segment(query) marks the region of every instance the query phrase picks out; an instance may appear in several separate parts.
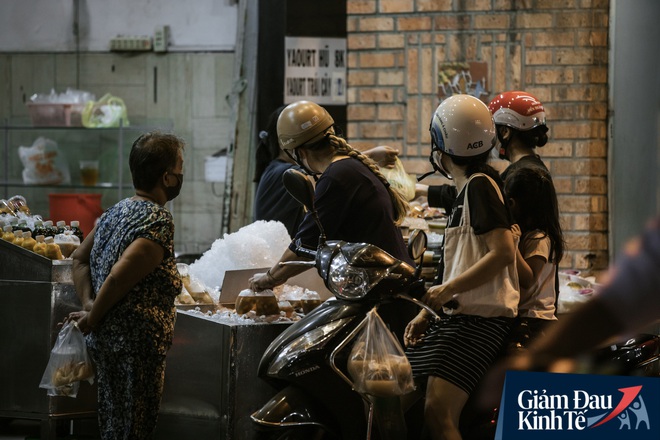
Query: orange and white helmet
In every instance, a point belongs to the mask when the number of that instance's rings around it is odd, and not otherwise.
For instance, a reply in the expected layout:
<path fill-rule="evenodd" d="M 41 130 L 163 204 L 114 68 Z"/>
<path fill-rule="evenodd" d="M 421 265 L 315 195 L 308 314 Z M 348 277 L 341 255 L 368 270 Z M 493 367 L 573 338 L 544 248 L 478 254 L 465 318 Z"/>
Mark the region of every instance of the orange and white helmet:
<path fill-rule="evenodd" d="M 490 103 L 488 107 L 493 116 L 494 121 L 496 125 L 504 125 L 522 131 L 527 131 L 537 127 L 546 125 L 546 114 L 542 103 L 535 97 L 527 92 L 519 91 L 509 91 L 497 95 Z"/>

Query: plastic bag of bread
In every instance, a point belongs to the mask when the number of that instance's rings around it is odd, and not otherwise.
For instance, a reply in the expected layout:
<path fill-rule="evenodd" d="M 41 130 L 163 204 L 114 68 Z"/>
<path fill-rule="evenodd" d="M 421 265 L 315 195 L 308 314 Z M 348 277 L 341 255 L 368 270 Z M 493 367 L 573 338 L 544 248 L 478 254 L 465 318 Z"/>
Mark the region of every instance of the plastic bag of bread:
<path fill-rule="evenodd" d="M 414 385 L 411 366 L 395 336 L 391 333 L 374 308 L 370 311 L 362 324 L 362 329 L 357 337 L 349 357 L 347 368 L 354 382 L 354 389 L 359 392 L 382 397 L 404 395 L 414 390 Z"/>
<path fill-rule="evenodd" d="M 188 297 L 192 297 L 192 304 L 214 304 L 214 301 L 205 285 L 197 278 L 191 274 L 190 274 L 188 265 L 183 263 L 177 263 L 177 269 L 181 277 L 183 286 L 182 293 L 185 291 L 188 295 L 181 296 L 180 301 L 190 301 Z M 182 302 L 182 304 L 190 304 L 191 302 Z"/>
<path fill-rule="evenodd" d="M 87 350 L 86 342 L 82 333 L 75 322 L 69 321 L 61 329 L 50 355 L 49 361 L 42 377 L 39 387 L 47 389 L 49 396 L 60 396 L 77 397 L 80 381 L 87 381 L 93 385 L 95 375 L 93 365 Z"/>
<path fill-rule="evenodd" d="M 407 173 L 401 160 L 397 157 L 393 168 L 380 168 L 380 171 L 385 177 L 393 188 L 397 189 L 409 202 L 415 198 L 416 183 L 416 179 Z"/>
<path fill-rule="evenodd" d="M 197 303 L 195 301 L 187 290 L 185 286 L 182 285 L 182 290 L 180 294 L 176 296 L 175 300 L 175 304 L 186 305 L 193 305 Z"/>
<path fill-rule="evenodd" d="M 257 316 L 270 315 L 279 314 L 280 310 L 277 298 L 272 290 L 268 289 L 259 292 L 255 292 L 250 289 L 244 289 L 237 297 L 235 304 L 235 309 L 237 314 L 242 315 L 246 314 L 251 311 L 255 312 Z"/>

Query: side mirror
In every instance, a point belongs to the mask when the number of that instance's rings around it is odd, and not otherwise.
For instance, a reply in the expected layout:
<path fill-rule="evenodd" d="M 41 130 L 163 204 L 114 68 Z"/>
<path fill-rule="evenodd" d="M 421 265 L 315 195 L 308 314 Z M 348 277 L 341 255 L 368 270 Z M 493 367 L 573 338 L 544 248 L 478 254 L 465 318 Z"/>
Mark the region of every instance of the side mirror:
<path fill-rule="evenodd" d="M 428 242 L 428 238 L 426 234 L 423 230 L 419 229 L 415 229 L 410 233 L 408 243 L 408 252 L 412 259 L 417 260 L 422 257 L 424 253 L 427 249 Z"/>
<path fill-rule="evenodd" d="M 296 169 L 287 169 L 282 177 L 283 185 L 292 197 L 304 206 L 310 212 L 319 228 L 320 233 L 319 240 L 319 247 L 325 242 L 326 238 L 324 230 L 314 206 L 314 186 L 308 177 L 303 173 Z"/>
<path fill-rule="evenodd" d="M 314 188 L 310 180 L 301 171 L 294 169 L 287 169 L 282 177 L 283 184 L 286 189 L 293 198 L 306 207 L 308 211 L 313 212 L 314 210 Z"/>

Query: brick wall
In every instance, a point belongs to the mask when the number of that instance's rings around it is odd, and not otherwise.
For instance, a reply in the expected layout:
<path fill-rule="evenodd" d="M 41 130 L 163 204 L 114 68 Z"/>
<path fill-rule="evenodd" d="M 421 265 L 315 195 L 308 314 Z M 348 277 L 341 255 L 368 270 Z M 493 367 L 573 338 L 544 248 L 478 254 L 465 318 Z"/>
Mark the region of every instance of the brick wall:
<path fill-rule="evenodd" d="M 538 151 L 554 176 L 568 251 L 562 262 L 562 267 L 603 269 L 607 264 L 607 172 L 608 24 L 609 0 L 347 0 L 349 61 L 348 68 L 348 120 L 347 135 L 352 145 L 358 148 L 385 143 L 399 148 L 407 171 L 420 174 L 431 169 L 427 159 L 430 147 L 429 122 L 433 111 L 440 101 L 439 78 L 448 64 L 469 63 L 485 66 L 485 93 L 481 98 L 487 102 L 498 92 L 519 89 L 532 93 L 544 103 L 548 118 L 550 142 Z M 437 177 L 429 183 L 442 183 Z"/>

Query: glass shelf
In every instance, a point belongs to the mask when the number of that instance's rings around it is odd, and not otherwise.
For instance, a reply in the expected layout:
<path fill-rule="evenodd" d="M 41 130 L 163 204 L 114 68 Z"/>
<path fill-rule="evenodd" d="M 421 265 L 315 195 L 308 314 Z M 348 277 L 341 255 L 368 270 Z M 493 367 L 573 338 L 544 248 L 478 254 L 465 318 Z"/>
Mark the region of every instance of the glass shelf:
<path fill-rule="evenodd" d="M 15 181 L 7 181 L 0 183 L 0 186 L 13 187 L 38 188 L 57 189 L 78 189 L 82 190 L 105 189 L 119 189 L 120 187 L 119 183 L 105 182 L 101 182 L 96 185 L 59 184 L 34 184 Z M 126 184 L 121 185 L 121 189 L 131 189 L 133 188 L 132 184 Z"/>
<path fill-rule="evenodd" d="M 100 193 L 102 197 L 102 208 L 106 209 L 131 193 L 133 187 L 128 162 L 128 156 L 134 139 L 140 134 L 148 131 L 159 130 L 167 132 L 172 130 L 172 121 L 165 119 L 157 120 L 131 119 L 132 125 L 110 128 L 90 128 L 70 126 L 33 126 L 29 118 L 0 121 L 0 130 L 3 150 L 0 154 L 0 198 L 6 199 L 14 195 L 19 194 L 25 197 L 33 213 L 47 215 L 49 211 L 49 194 L 69 192 L 74 193 Z M 71 182 L 64 184 L 45 184 L 25 183 L 23 176 L 24 167 L 18 152 L 20 146 L 29 147 L 41 136 L 57 143 L 57 154 L 66 165 Z M 82 185 L 79 169 L 80 160 L 99 160 L 99 184 L 92 186 Z"/>

